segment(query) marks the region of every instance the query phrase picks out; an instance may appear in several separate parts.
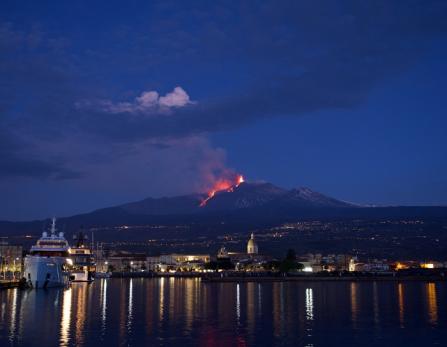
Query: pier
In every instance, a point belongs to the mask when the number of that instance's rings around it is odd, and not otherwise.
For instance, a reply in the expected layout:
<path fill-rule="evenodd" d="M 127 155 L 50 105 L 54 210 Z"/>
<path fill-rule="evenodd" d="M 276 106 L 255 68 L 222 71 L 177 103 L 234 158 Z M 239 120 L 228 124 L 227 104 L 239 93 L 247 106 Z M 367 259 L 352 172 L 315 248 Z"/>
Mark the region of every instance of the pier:
<path fill-rule="evenodd" d="M 6 289 L 15 288 L 19 287 L 20 282 L 17 280 L 0 280 L 0 290 L 2 289 Z"/>

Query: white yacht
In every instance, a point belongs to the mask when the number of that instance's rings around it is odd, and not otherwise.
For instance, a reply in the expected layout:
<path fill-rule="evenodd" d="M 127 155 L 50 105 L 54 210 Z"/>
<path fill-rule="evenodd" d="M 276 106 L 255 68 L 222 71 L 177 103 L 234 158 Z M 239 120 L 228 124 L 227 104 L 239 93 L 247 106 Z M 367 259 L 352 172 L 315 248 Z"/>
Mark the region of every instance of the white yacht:
<path fill-rule="evenodd" d="M 70 271 L 70 281 L 75 282 L 91 282 L 93 281 L 96 268 L 94 256 L 92 250 L 86 243 L 87 238 L 81 229 L 78 234 L 74 236 L 76 242 L 75 246 L 71 247 L 69 251 L 70 257 L 72 261 L 72 265 Z"/>
<path fill-rule="evenodd" d="M 56 218 L 53 218 L 51 227 L 50 236 L 47 232 L 43 232 L 42 237 L 38 240 L 36 244 L 31 247 L 30 254 L 25 257 L 24 268 L 25 277 L 29 285 L 34 288 L 42 288 L 59 287 L 67 285 L 69 281 L 68 265 L 70 265 L 71 260 L 68 258 L 69 254 L 69 245 L 62 232 L 57 234 L 56 225 Z"/>

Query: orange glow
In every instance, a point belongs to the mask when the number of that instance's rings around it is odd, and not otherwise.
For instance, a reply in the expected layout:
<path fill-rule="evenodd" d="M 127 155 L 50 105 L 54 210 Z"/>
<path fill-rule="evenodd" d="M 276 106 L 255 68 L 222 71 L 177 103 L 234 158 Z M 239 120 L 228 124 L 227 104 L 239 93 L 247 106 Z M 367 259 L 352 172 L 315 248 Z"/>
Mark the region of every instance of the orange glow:
<path fill-rule="evenodd" d="M 419 266 L 422 268 L 428 269 L 432 269 L 434 268 L 434 264 L 432 263 L 423 263 Z"/>
<path fill-rule="evenodd" d="M 238 175 L 237 180 L 236 188 L 237 187 L 240 185 L 240 184 L 245 182 L 243 175 Z"/>
<path fill-rule="evenodd" d="M 214 184 L 213 188 L 209 191 L 208 196 L 208 197 L 203 200 L 200 204 L 200 207 L 204 207 L 210 199 L 214 197 L 216 193 L 222 191 L 233 192 L 234 188 L 237 188 L 241 183 L 245 182 L 244 177 L 241 175 L 237 175 L 234 179 L 222 178 L 217 180 Z"/>
<path fill-rule="evenodd" d="M 405 269 L 409 269 L 409 266 L 406 264 L 399 262 L 397 262 L 395 266 L 395 269 L 398 270 Z"/>

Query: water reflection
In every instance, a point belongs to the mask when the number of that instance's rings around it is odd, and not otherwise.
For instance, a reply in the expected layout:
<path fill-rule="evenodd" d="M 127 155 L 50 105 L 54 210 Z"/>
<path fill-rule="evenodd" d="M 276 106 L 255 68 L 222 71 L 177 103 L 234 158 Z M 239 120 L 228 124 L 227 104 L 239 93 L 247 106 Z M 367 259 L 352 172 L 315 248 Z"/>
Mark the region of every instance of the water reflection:
<path fill-rule="evenodd" d="M 241 315 L 240 302 L 240 285 L 241 284 L 237 283 L 236 288 L 236 309 L 237 323 L 239 326 L 240 322 Z"/>
<path fill-rule="evenodd" d="M 379 328 L 380 322 L 379 302 L 378 291 L 378 286 L 377 282 L 373 282 L 373 303 L 374 321 L 374 325 L 376 329 Z"/>
<path fill-rule="evenodd" d="M 3 325 L 5 320 L 6 304 L 4 301 L 1 305 L 0 320 L 1 325 Z"/>
<path fill-rule="evenodd" d="M 129 334 L 131 331 L 133 315 L 133 280 L 132 278 L 130 279 L 129 288 L 128 309 L 127 327 Z"/>
<path fill-rule="evenodd" d="M 70 339 L 70 330 L 72 311 L 72 289 L 70 288 L 63 292 L 62 309 L 62 314 L 60 328 L 60 346 L 68 346 Z"/>
<path fill-rule="evenodd" d="M 313 292 L 312 288 L 307 288 L 305 294 L 306 292 L 306 319 L 308 320 L 312 320 L 314 319 L 313 308 Z"/>
<path fill-rule="evenodd" d="M 255 312 L 256 306 L 255 308 L 256 292 L 255 287 L 256 283 L 250 282 L 246 284 L 246 305 L 247 327 L 249 335 L 253 334 L 255 327 L 256 322 L 255 317 Z"/>
<path fill-rule="evenodd" d="M 164 288 L 165 278 L 163 277 L 159 279 L 159 320 L 161 323 L 164 319 Z"/>
<path fill-rule="evenodd" d="M 399 315 L 399 319 L 400 327 L 403 328 L 404 326 L 404 316 L 405 312 L 404 305 L 404 292 L 403 285 L 404 284 L 400 283 L 398 285 L 398 299 Z"/>
<path fill-rule="evenodd" d="M 310 341 L 312 341 L 313 333 L 314 308 L 313 288 L 306 288 L 305 293 L 305 298 L 306 320 L 306 341 L 308 341 L 305 346 L 308 347 L 312 347 L 315 345 Z"/>
<path fill-rule="evenodd" d="M 194 296 L 195 282 L 193 281 L 186 281 L 185 284 L 185 293 L 184 297 L 185 305 L 185 329 L 186 331 L 190 331 L 192 326 L 194 315 Z"/>
<path fill-rule="evenodd" d="M 358 284 L 354 282 L 353 281 L 350 285 L 350 293 L 351 313 L 351 319 L 354 330 L 357 326 L 358 314 L 358 307 L 357 288 Z"/>
<path fill-rule="evenodd" d="M 436 287 L 435 283 L 427 283 L 426 286 L 427 297 L 428 309 L 428 315 L 430 324 L 434 325 L 437 324 L 438 318 L 437 297 L 436 291 Z"/>
<path fill-rule="evenodd" d="M 86 299 L 88 284 L 84 283 L 76 284 L 75 300 L 76 302 L 76 311 L 75 332 L 76 342 L 77 346 L 82 346 L 84 343 L 84 325 L 86 321 L 87 317 L 86 312 Z"/>
<path fill-rule="evenodd" d="M 11 313 L 10 324 L 10 330 L 9 339 L 11 343 L 15 340 L 14 339 L 16 331 L 16 324 L 17 316 L 16 318 L 17 308 L 17 295 L 18 289 L 14 289 L 11 291 L 12 295 L 12 299 L 11 297 L 12 303 Z"/>
<path fill-rule="evenodd" d="M 100 344 L 133 346 L 146 345 L 281 345 L 316 346 L 327 344 L 327 334 L 336 332 L 345 345 L 364 345 L 365 341 L 373 345 L 426 345 L 440 344 L 447 339 L 447 314 L 439 308 L 447 305 L 447 283 L 408 282 L 404 284 L 384 283 L 299 282 L 249 283 L 202 283 L 196 279 L 110 279 L 97 281 L 91 285 L 77 284 L 66 290 L 27 291 L 9 290 L 0 292 L 0 346 L 30 345 L 38 347 L 58 345 L 96 347 Z M 34 335 L 39 331 L 39 339 Z"/>
<path fill-rule="evenodd" d="M 107 303 L 107 283 L 108 283 L 107 279 L 103 279 L 102 281 L 101 279 L 101 291 L 100 295 L 101 299 L 101 328 L 102 336 L 104 336 L 104 334 L 106 327 L 106 323 Z"/>

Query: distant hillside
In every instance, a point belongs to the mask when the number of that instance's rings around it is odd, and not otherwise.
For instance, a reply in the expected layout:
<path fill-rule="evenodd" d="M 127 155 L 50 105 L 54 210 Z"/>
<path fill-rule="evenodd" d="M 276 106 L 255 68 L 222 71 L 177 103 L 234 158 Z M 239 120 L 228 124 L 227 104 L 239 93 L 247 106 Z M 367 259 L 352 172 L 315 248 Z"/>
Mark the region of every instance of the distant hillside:
<path fill-rule="evenodd" d="M 350 219 L 354 218 L 373 219 L 398 218 L 426 218 L 447 219 L 447 207 L 364 207 L 341 201 L 311 190 L 307 188 L 300 188 L 289 190 L 278 187 L 270 183 L 243 183 L 226 191 L 218 192 L 201 207 L 201 203 L 207 198 L 207 194 L 194 194 L 174 197 L 150 198 L 113 207 L 100 209 L 87 213 L 59 219 L 58 225 L 62 225 L 65 231 L 72 232 L 82 225 L 86 227 L 109 227 L 123 225 L 174 225 L 179 224 L 191 226 L 190 230 L 205 225 L 211 226 L 204 229 L 212 231 L 212 226 L 224 223 L 229 226 L 237 226 L 247 228 L 261 227 L 267 225 L 302 219 Z M 45 226 L 46 221 L 18 222 L 5 222 L 0 222 L 0 235 L 39 235 Z"/>

